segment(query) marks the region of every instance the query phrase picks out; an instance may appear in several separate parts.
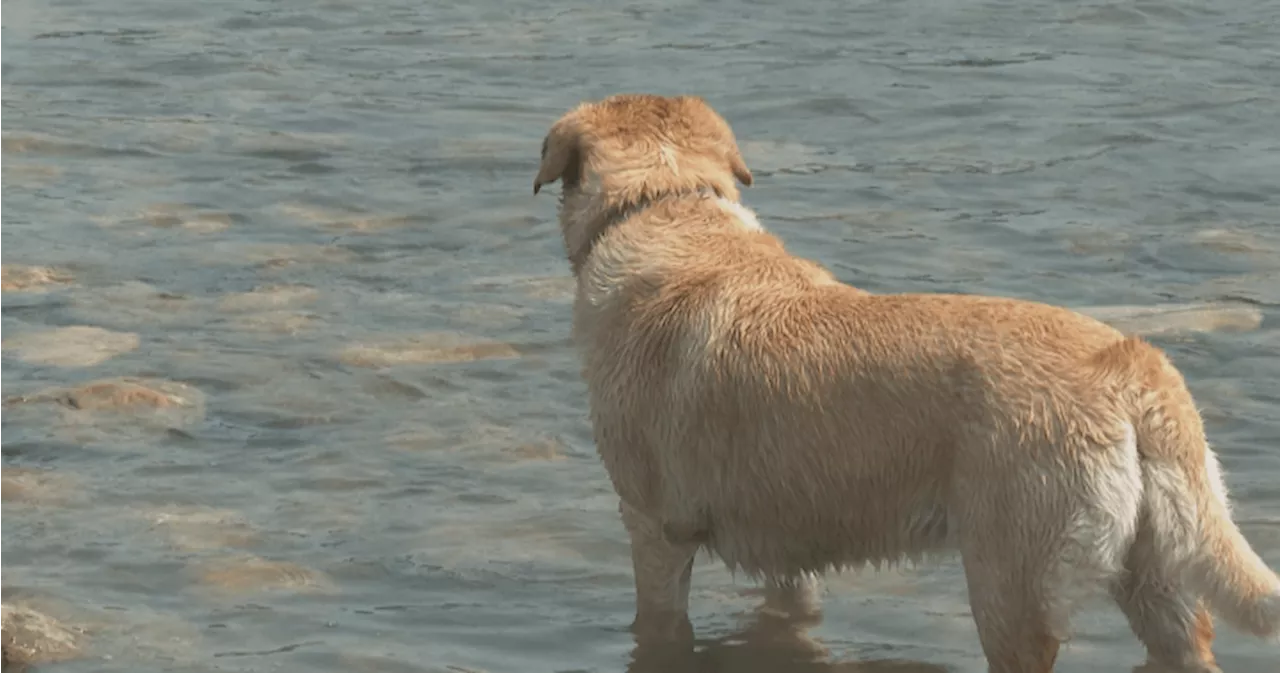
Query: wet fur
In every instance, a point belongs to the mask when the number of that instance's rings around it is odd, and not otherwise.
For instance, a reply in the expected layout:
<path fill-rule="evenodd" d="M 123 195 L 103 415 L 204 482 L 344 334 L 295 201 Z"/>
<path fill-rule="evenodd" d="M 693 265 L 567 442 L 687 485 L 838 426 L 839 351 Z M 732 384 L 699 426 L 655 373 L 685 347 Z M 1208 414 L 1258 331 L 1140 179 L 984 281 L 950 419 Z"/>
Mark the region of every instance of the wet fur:
<path fill-rule="evenodd" d="M 960 550 L 978 632 L 992 672 L 1050 671 L 1065 633 L 1070 589 L 1082 583 L 1108 587 L 1155 662 L 1181 671 L 1213 671 L 1211 608 L 1237 627 L 1264 638 L 1280 632 L 1280 583 L 1232 524 L 1225 488 L 1195 406 L 1179 373 L 1159 349 L 1070 310 L 1027 301 L 971 295 L 917 294 L 873 295 L 840 282 L 820 264 L 791 255 L 740 202 L 737 183 L 752 183 L 729 125 L 699 98 L 623 95 L 579 106 L 558 120 L 547 135 L 535 188 L 564 179 L 559 222 L 577 283 L 573 335 L 582 357 L 596 445 L 621 501 L 622 519 L 631 537 L 637 595 L 636 633 L 669 637 L 688 633 L 687 606 L 692 557 L 699 547 L 801 602 L 813 599 L 813 575 L 849 567 L 897 562 L 947 550 Z"/>

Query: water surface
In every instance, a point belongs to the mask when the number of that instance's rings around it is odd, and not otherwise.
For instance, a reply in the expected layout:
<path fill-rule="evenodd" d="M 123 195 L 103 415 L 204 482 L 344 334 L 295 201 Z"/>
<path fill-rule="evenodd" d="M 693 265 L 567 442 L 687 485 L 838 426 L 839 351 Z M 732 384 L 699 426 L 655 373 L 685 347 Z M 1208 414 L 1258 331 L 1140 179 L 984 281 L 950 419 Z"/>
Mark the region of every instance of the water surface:
<path fill-rule="evenodd" d="M 1280 116 L 1280 8 L 1265 0 L 1126 2 L 547 2 L 479 0 L 465 3 L 303 1 L 6 1 L 3 78 L 4 587 L 6 605 L 21 602 L 84 631 L 83 656 L 47 666 L 48 671 L 780 671 L 984 671 L 958 565 L 836 578 L 809 643 L 753 621 L 751 584 L 707 562 L 697 567 L 692 611 L 703 647 L 677 660 L 635 651 L 626 628 L 633 610 L 629 555 L 612 492 L 591 443 L 583 388 L 568 340 L 571 287 L 554 220 L 555 197 L 529 195 L 540 142 L 551 121 L 580 100 L 622 91 L 702 94 L 733 123 L 757 182 L 744 198 L 789 245 L 870 291 L 920 290 L 999 293 L 1083 307 L 1211 302 L 1254 316 L 1201 329 L 1183 323 L 1154 337 L 1186 372 L 1229 473 L 1242 528 L 1272 566 L 1280 568 Z M 1060 671 L 1127 670 L 1143 658 L 1117 611 L 1102 602 L 1082 613 Z M 1268 671 L 1267 650 L 1224 629 L 1217 650 L 1226 671 Z"/>

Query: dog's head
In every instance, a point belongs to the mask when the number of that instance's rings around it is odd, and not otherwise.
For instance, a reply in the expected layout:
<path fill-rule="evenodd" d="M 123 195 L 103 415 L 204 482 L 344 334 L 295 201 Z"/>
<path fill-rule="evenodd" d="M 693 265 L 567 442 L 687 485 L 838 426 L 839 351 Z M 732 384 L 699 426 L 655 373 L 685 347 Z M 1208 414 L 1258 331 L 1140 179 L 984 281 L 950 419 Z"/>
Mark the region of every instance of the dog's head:
<path fill-rule="evenodd" d="M 709 189 L 736 202 L 738 195 L 735 179 L 745 185 L 752 184 L 752 174 L 745 165 L 729 124 L 702 99 L 694 96 L 665 97 L 645 94 L 626 94 L 580 105 L 560 118 L 551 128 L 543 143 L 540 167 L 533 186 L 536 195 L 543 185 L 561 179 L 565 198 L 589 187 L 592 193 L 599 195 L 611 207 L 625 206 L 674 192 Z"/>

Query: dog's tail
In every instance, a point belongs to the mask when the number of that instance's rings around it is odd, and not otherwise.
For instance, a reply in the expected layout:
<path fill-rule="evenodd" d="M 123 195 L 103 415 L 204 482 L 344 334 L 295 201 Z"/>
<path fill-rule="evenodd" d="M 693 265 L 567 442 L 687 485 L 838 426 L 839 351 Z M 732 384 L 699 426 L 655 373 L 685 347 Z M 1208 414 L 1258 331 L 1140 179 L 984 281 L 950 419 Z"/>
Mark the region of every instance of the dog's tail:
<path fill-rule="evenodd" d="M 1154 562 L 1162 565 L 1162 576 L 1186 581 L 1225 621 L 1246 632 L 1264 638 L 1280 638 L 1280 579 L 1253 550 L 1231 518 L 1230 506 L 1216 455 L 1208 445 L 1199 413 L 1181 375 L 1160 350 L 1133 336 L 1099 352 L 1094 360 L 1105 379 L 1129 390 L 1144 492 L 1144 523 L 1154 544 Z"/>

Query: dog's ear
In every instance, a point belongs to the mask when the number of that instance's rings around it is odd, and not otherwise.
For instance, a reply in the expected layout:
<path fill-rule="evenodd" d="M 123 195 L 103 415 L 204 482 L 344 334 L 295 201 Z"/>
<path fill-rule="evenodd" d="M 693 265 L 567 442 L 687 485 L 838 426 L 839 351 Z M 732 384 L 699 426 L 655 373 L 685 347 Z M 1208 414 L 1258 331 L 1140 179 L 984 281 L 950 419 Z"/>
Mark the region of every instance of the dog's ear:
<path fill-rule="evenodd" d="M 699 126 L 709 131 L 724 150 L 724 158 L 735 178 L 744 186 L 751 186 L 753 182 L 753 176 L 742 156 L 733 131 L 728 122 L 714 110 L 706 100 L 699 96 L 691 95 L 680 97 L 682 101 L 692 101 L 693 107 L 693 114 L 699 121 Z"/>
<path fill-rule="evenodd" d="M 555 123 L 543 141 L 540 166 L 533 188 L 534 195 L 538 194 L 543 185 L 561 179 L 566 187 L 577 185 L 580 179 L 582 161 L 581 134 L 578 121 L 571 113 Z"/>
<path fill-rule="evenodd" d="M 728 154 L 727 159 L 732 172 L 739 182 L 746 186 L 751 186 L 753 183 L 753 177 L 737 147 L 733 145 Z"/>

